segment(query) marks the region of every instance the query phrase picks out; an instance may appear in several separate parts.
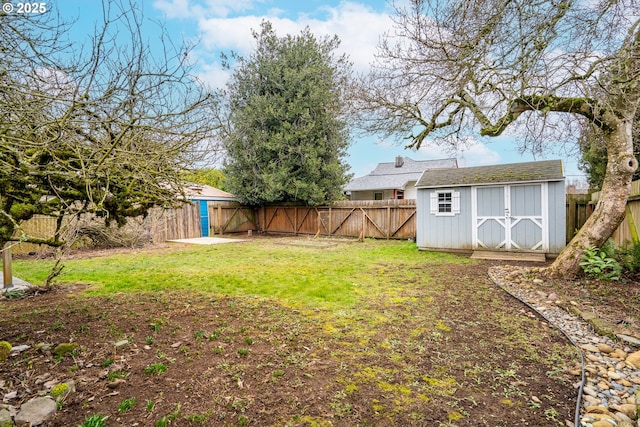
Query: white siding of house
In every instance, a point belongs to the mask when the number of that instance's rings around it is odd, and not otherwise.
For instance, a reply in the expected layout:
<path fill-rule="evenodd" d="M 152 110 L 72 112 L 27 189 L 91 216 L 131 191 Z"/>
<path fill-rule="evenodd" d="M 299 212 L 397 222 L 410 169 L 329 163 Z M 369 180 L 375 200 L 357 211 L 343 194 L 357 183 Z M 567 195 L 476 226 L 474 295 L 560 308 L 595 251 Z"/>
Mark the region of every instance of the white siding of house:
<path fill-rule="evenodd" d="M 352 191 L 351 194 L 350 200 L 374 200 L 374 192 L 383 192 L 383 200 L 392 199 L 394 198 L 394 190 L 390 189 L 386 189 L 384 190 L 378 190 L 356 191 Z M 416 199 L 417 195 L 417 191 L 415 187 L 415 182 L 409 182 L 404 192 L 404 199 Z"/>

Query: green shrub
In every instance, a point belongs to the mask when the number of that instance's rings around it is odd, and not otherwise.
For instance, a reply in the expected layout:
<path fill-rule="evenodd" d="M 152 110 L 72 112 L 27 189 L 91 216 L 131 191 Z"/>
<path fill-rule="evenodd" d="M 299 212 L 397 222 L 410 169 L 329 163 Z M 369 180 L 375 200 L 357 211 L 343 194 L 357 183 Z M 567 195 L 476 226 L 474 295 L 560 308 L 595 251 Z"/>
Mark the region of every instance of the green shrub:
<path fill-rule="evenodd" d="M 616 281 L 620 280 L 622 272 L 622 268 L 617 260 L 607 255 L 607 252 L 596 247 L 591 247 L 584 250 L 582 257 L 585 260 L 579 264 L 587 276 L 595 279 L 607 281 Z"/>
<path fill-rule="evenodd" d="M 616 258 L 618 259 L 624 270 L 628 271 L 632 273 L 640 271 L 640 244 L 637 244 L 632 247 L 625 249 L 619 249 L 616 253 Z"/>

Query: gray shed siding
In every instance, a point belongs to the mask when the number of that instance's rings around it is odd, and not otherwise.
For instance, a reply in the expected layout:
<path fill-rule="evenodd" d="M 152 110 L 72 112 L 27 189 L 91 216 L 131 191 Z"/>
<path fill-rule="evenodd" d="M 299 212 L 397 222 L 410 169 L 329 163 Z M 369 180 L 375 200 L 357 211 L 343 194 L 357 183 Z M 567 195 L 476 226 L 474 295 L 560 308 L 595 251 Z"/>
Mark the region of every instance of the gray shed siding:
<path fill-rule="evenodd" d="M 564 181 L 548 182 L 549 217 L 549 253 L 560 253 L 566 245 L 566 194 Z"/>
<path fill-rule="evenodd" d="M 509 216 L 522 218 L 510 228 L 510 242 L 522 248 L 529 248 L 545 240 L 548 247 L 545 252 L 558 253 L 565 247 L 565 229 L 566 217 L 564 180 L 544 183 L 516 183 L 502 185 L 475 186 L 476 213 L 473 212 L 472 186 L 433 188 L 423 188 L 418 190 L 416 202 L 417 212 L 417 224 L 416 243 L 420 249 L 458 249 L 469 250 L 474 249 L 474 220 L 478 217 L 505 217 L 505 208 L 509 208 Z M 453 190 L 460 192 L 460 213 L 453 216 L 437 216 L 430 213 L 430 199 L 433 192 Z M 483 221 L 477 228 L 477 239 L 485 248 L 500 248 L 506 239 L 505 228 L 496 219 Z M 510 186 L 510 207 L 505 206 L 505 189 L 506 185 Z M 547 219 L 545 226 L 540 228 L 539 223 L 544 215 Z M 511 250 L 518 250 L 516 246 Z M 542 239 L 545 232 L 546 238 Z"/>
<path fill-rule="evenodd" d="M 419 248 L 463 249 L 471 249 L 472 233 L 472 220 L 471 199 L 470 195 L 471 191 L 470 187 L 464 187 L 452 189 L 448 188 L 421 190 L 417 192 L 416 206 L 417 212 L 417 221 L 416 242 Z M 454 190 L 460 192 L 460 213 L 454 216 L 436 216 L 430 214 L 430 196 L 432 192 L 442 191 L 443 190 Z"/>

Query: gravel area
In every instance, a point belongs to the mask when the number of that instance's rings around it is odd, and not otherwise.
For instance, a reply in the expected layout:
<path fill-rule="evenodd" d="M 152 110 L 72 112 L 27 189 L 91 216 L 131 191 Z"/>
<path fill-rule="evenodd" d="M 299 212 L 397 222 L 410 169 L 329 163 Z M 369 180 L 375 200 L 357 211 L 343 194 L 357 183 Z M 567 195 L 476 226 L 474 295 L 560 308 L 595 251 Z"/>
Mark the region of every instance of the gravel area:
<path fill-rule="evenodd" d="M 631 427 L 640 426 L 637 417 L 640 406 L 640 352 L 632 336 L 627 340 L 614 340 L 610 337 L 597 334 L 591 324 L 581 317 L 566 310 L 562 305 L 576 303 L 563 301 L 554 293 L 547 293 L 540 290 L 540 286 L 544 281 L 532 274 L 531 269 L 515 266 L 494 266 L 489 269 L 489 276 L 497 285 L 516 298 L 530 306 L 548 321 L 563 332 L 582 351 L 583 367 L 572 372 L 576 377 L 575 387 L 581 390 L 578 397 L 575 425 L 583 427 Z"/>

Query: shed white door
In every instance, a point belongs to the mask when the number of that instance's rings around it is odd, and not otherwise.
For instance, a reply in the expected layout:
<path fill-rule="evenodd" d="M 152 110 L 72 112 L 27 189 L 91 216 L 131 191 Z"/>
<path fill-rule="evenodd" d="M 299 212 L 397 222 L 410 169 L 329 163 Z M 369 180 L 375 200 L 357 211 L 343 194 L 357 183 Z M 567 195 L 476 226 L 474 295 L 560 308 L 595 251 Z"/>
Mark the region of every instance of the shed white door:
<path fill-rule="evenodd" d="M 492 187 L 472 187 L 471 191 L 473 216 L 473 249 L 538 251 L 548 251 L 548 217 L 547 194 L 548 188 L 546 183 L 520 185 L 508 185 Z"/>

